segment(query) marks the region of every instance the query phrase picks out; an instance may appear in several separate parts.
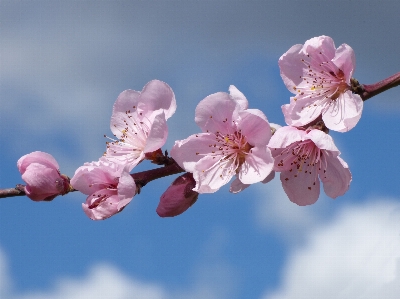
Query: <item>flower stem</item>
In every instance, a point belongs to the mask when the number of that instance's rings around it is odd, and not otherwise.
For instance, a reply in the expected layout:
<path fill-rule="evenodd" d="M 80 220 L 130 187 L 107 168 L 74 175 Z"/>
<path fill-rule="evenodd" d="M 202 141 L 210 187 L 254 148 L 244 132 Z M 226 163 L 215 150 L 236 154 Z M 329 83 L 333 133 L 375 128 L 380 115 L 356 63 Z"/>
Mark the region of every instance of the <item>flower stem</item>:
<path fill-rule="evenodd" d="M 400 72 L 374 84 L 367 85 L 365 84 L 359 84 L 359 83 L 356 79 L 352 78 L 351 80 L 352 90 L 353 92 L 360 95 L 363 100 L 364 101 L 389 89 L 400 85 Z"/>

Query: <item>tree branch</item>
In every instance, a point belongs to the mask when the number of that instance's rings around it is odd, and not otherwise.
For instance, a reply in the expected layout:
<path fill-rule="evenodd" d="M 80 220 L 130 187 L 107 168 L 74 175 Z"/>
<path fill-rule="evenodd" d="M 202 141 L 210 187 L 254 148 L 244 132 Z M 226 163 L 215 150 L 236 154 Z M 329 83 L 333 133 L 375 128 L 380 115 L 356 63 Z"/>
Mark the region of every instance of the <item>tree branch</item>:
<path fill-rule="evenodd" d="M 360 84 L 356 79 L 352 78 L 351 81 L 351 88 L 353 92 L 354 93 L 359 94 L 363 100 L 364 101 L 389 89 L 400 85 L 400 72 L 374 84 L 367 85 L 365 84 Z"/>

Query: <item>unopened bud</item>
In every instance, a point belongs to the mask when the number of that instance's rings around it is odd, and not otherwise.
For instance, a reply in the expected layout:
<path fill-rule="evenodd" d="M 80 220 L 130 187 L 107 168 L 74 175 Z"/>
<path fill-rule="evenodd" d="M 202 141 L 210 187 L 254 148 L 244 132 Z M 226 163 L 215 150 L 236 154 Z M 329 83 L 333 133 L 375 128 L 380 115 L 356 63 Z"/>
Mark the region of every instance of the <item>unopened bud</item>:
<path fill-rule="evenodd" d="M 58 163 L 50 154 L 37 151 L 26 155 L 20 158 L 17 163 L 17 167 L 22 175 L 22 179 L 26 182 L 25 191 L 26 195 L 31 199 L 35 201 L 52 201 L 56 196 L 65 194 L 72 190 L 69 178 L 65 175 L 60 174 Z"/>
<path fill-rule="evenodd" d="M 161 217 L 173 217 L 183 213 L 191 206 L 195 203 L 198 197 L 199 193 L 192 190 L 195 187 L 196 183 L 193 177 L 192 173 L 185 173 L 177 178 L 172 184 L 162 195 L 158 206 L 156 210 L 157 214 Z"/>

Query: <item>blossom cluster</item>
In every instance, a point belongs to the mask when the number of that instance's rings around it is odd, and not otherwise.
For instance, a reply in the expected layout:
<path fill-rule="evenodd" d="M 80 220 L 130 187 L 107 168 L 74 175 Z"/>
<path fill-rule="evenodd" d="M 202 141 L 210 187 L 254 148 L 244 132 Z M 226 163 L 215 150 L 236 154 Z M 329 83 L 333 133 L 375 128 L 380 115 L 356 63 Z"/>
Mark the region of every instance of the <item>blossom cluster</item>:
<path fill-rule="evenodd" d="M 360 96 L 351 91 L 351 80 L 355 66 L 355 57 L 352 48 L 345 44 L 336 48 L 331 37 L 321 36 L 306 41 L 304 45 L 295 45 L 279 58 L 280 73 L 286 87 L 294 94 L 282 108 L 286 126 L 271 124 L 261 110 L 250 108 L 247 98 L 233 84 L 229 88 L 229 93 L 219 92 L 210 95 L 199 102 L 195 111 L 195 121 L 201 131 L 182 140 L 176 141 L 170 152 L 171 157 L 162 154 L 161 148 L 166 142 L 168 134 L 167 121 L 176 111 L 175 95 L 170 86 L 160 80 L 153 80 L 146 84 L 142 91 L 126 90 L 119 95 L 113 107 L 110 127 L 115 139 L 110 138 L 103 156 L 97 161 L 85 164 L 77 169 L 72 179 L 60 174 L 58 164 L 52 156 L 46 153 L 35 152 L 21 158 L 17 164 L 26 185 L 26 195 L 35 201 L 48 200 L 76 189 L 88 196 L 82 206 L 88 217 L 94 220 L 106 219 L 122 211 L 143 186 L 129 173 L 145 159 L 160 164 L 160 157 L 178 165 L 183 172 L 162 195 L 156 211 L 162 218 L 180 215 L 196 202 L 200 194 L 215 192 L 231 181 L 230 192 L 238 193 L 256 182 L 267 183 L 273 179 L 276 172 L 280 172 L 282 187 L 291 201 L 299 205 L 311 205 L 319 198 L 321 181 L 325 192 L 331 199 L 343 195 L 348 189 L 352 178 L 348 165 L 342 158 L 328 130 L 343 132 L 351 130 L 361 118 L 363 102 Z"/>

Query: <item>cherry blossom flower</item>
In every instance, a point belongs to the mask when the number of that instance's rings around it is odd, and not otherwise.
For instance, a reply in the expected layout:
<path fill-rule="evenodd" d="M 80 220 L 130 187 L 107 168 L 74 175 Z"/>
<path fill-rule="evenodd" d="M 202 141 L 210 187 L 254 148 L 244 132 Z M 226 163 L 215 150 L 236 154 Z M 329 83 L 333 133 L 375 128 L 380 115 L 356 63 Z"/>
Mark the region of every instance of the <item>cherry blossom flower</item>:
<path fill-rule="evenodd" d="M 192 190 L 195 187 L 196 183 L 191 173 L 185 173 L 174 180 L 174 181 L 162 195 L 158 206 L 156 210 L 157 214 L 161 217 L 173 217 L 181 214 L 194 204 L 197 200 L 199 193 Z"/>
<path fill-rule="evenodd" d="M 164 82 L 157 80 L 152 80 L 146 84 L 141 92 L 130 90 L 125 90 L 119 95 L 114 105 L 111 120 L 111 130 L 118 139 L 107 143 L 107 149 L 105 156 L 109 161 L 122 164 L 129 164 L 129 171 L 145 158 L 145 154 L 155 151 L 162 147 L 166 142 L 168 131 L 166 120 L 173 115 L 176 109 L 176 102 L 174 94 L 171 88 Z"/>
<path fill-rule="evenodd" d="M 71 180 L 71 185 L 77 190 L 89 196 L 87 197 L 86 202 L 82 204 L 83 209 L 87 216 L 93 220 L 102 220 L 110 217 L 117 213 L 122 211 L 127 204 L 131 201 L 136 192 L 136 185 L 127 168 L 119 164 L 112 163 L 104 159 L 101 159 L 97 162 L 86 163 L 77 169 L 74 176 Z"/>
<path fill-rule="evenodd" d="M 352 48 L 346 44 L 342 44 L 339 48 L 336 49 L 333 41 L 329 36 L 319 36 L 306 41 L 304 45 L 297 44 L 293 46 L 284 54 L 279 58 L 279 65 L 282 78 L 286 86 L 295 96 L 290 98 L 290 104 L 283 105 L 282 108 L 285 118 L 287 124 L 293 126 L 304 126 L 311 122 L 322 114 L 322 118 L 328 128 L 335 131 L 344 132 L 348 131 L 354 127 L 361 117 L 363 106 L 363 102 L 360 96 L 352 93 L 350 80 L 351 80 L 355 66 L 355 56 Z"/>
<path fill-rule="evenodd" d="M 280 177 L 283 188 L 291 201 L 301 206 L 313 204 L 317 201 L 320 191 L 320 180 L 322 181 L 325 193 L 331 198 L 335 198 L 344 194 L 348 189 L 352 178 L 346 162 L 339 157 L 340 153 L 335 145 L 331 136 L 317 129 L 303 130 L 290 126 L 286 126 L 277 130 L 269 142 L 269 146 L 275 159 L 275 164 L 274 169 L 281 172 Z"/>
<path fill-rule="evenodd" d="M 201 101 L 197 106 L 195 120 L 203 132 L 191 136 L 184 140 L 176 141 L 170 154 L 180 166 L 187 171 L 192 173 L 197 185 L 193 190 L 199 193 L 213 193 L 228 182 L 235 174 L 242 184 L 251 184 L 262 181 L 269 175 L 273 167 L 273 160 L 270 150 L 266 147 L 271 136 L 271 130 L 267 118 L 259 109 L 247 109 L 248 103 L 244 95 L 232 84 L 229 89 L 230 94 L 221 92 L 210 95 Z"/>
<path fill-rule="evenodd" d="M 230 190 L 228 190 L 232 193 L 238 193 L 242 191 L 250 186 L 250 184 L 243 184 L 238 178 L 234 178 L 236 179 L 231 183 Z M 261 183 L 265 184 L 271 181 L 275 176 L 275 171 L 271 171 L 271 172 Z M 276 130 L 280 128 L 281 126 L 277 124 L 271 123 L 269 123 L 271 130 L 272 136 L 276 131 Z"/>
<path fill-rule="evenodd" d="M 70 190 L 69 178 L 65 175 L 60 174 L 59 165 L 52 155 L 44 152 L 37 151 L 29 154 L 25 155 L 18 160 L 17 165 L 23 179 L 27 185 L 25 187 L 25 194 L 31 199 L 35 201 L 50 201 L 59 195 L 63 195 L 69 192 Z"/>

